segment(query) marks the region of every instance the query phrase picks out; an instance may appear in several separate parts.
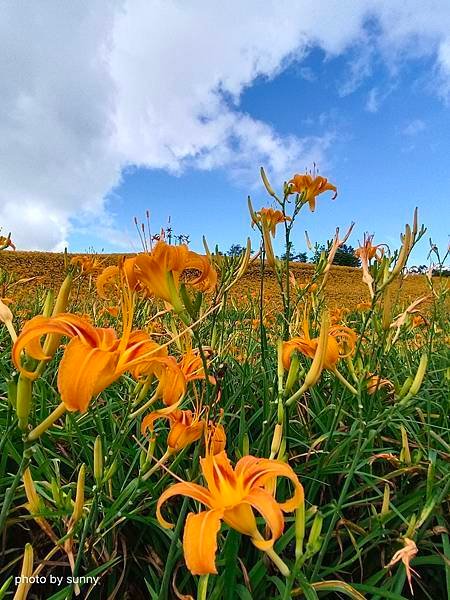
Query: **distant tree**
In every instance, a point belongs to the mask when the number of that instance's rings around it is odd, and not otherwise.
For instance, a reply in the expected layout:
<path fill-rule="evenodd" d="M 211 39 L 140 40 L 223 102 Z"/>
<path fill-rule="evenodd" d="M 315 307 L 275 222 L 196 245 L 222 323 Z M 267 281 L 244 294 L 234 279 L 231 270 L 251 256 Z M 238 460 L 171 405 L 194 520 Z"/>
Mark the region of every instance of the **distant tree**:
<path fill-rule="evenodd" d="M 292 242 L 290 240 L 289 245 L 289 260 L 295 262 L 307 263 L 307 254 L 304 252 L 297 252 L 294 247 Z M 286 252 L 281 255 L 281 260 L 286 260 Z"/>
<path fill-rule="evenodd" d="M 334 265 L 356 267 L 360 266 L 360 261 L 358 257 L 354 253 L 355 251 L 353 247 L 348 245 L 344 244 L 337 250 L 333 262 Z M 316 244 L 313 255 L 310 262 L 317 264 L 320 259 L 321 253 L 326 250 L 325 245 L 320 245 Z"/>
<path fill-rule="evenodd" d="M 225 254 L 231 257 L 235 257 L 239 256 L 245 252 L 245 248 L 242 245 L 238 244 L 232 244 L 230 248 Z"/>
<path fill-rule="evenodd" d="M 409 268 L 409 272 L 415 274 L 424 274 L 427 272 L 428 268 L 426 265 L 422 265 L 416 266 L 418 265 L 414 265 Z"/>
<path fill-rule="evenodd" d="M 360 266 L 360 259 L 355 255 L 355 251 L 353 247 L 345 244 L 343 244 L 337 251 L 334 258 L 333 263 L 335 265 L 354 267 Z"/>

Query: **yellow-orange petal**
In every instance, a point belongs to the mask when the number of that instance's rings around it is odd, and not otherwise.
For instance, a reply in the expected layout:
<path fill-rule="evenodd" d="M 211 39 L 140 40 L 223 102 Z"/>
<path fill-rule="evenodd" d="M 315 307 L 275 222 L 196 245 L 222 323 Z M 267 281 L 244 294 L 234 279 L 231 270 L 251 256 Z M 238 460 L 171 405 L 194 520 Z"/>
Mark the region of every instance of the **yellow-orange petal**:
<path fill-rule="evenodd" d="M 281 510 L 285 512 L 289 512 L 296 509 L 304 498 L 303 487 L 299 481 L 297 476 L 291 467 L 286 463 L 279 460 L 265 459 L 260 459 L 248 460 L 252 457 L 244 457 L 236 464 L 236 475 L 243 479 L 243 485 L 252 490 L 263 487 L 266 481 L 274 477 L 285 477 L 291 480 L 294 485 L 294 495 L 288 500 L 283 503 L 278 503 Z"/>
<path fill-rule="evenodd" d="M 207 489 L 197 484 L 188 482 L 181 482 L 173 485 L 163 492 L 158 500 L 156 511 L 156 515 L 159 522 L 164 528 L 171 528 L 174 526 L 162 517 L 161 510 L 162 505 L 170 498 L 177 495 L 186 496 L 198 501 L 208 507 L 212 507 L 212 499 L 211 495 Z"/>
<path fill-rule="evenodd" d="M 183 543 L 184 555 L 187 567 L 193 575 L 217 574 L 215 559 L 217 548 L 217 535 L 220 529 L 221 524 L 222 510 L 215 509 L 201 512 L 197 514 L 191 513 L 188 514 L 184 530 Z"/>
<path fill-rule="evenodd" d="M 74 338 L 68 343 L 58 369 L 58 387 L 62 400 L 68 411 L 76 411 L 85 412 L 93 396 L 101 392 L 121 375 L 115 371 L 117 360 L 117 353 L 101 350 L 90 346 L 84 343 L 78 338 Z"/>
<path fill-rule="evenodd" d="M 253 544 L 261 550 L 266 550 L 272 547 L 275 541 L 282 535 L 284 527 L 284 518 L 280 506 L 271 494 L 262 489 L 255 489 L 243 500 L 252 507 L 257 510 L 262 516 L 271 530 L 271 537 L 267 540 L 262 540 L 258 538 L 252 538 Z"/>

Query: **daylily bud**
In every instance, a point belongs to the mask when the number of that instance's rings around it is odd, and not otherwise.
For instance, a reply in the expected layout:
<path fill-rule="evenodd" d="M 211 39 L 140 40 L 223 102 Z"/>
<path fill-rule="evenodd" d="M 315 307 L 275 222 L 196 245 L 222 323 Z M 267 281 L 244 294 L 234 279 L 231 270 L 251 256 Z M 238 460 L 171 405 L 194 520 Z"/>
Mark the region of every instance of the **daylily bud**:
<path fill-rule="evenodd" d="M 25 492 L 28 502 L 28 506 L 29 512 L 33 515 L 40 513 L 40 506 L 41 502 L 36 490 L 31 474 L 30 470 L 28 467 L 23 474 L 23 480 Z"/>
<path fill-rule="evenodd" d="M 380 514 L 383 515 L 387 514 L 389 512 L 390 492 L 390 488 L 388 484 L 386 483 L 384 487 L 383 501 Z"/>
<path fill-rule="evenodd" d="M 51 315 L 56 316 L 61 313 L 64 313 L 67 309 L 68 303 L 73 282 L 73 273 L 69 272 L 66 277 L 61 286 L 54 306 Z M 60 344 L 62 336 L 57 334 L 48 334 L 43 345 L 43 352 L 48 357 L 53 357 L 57 350 Z M 43 372 L 49 360 L 40 361 L 35 371 L 39 377 Z M 49 298 L 48 296 L 44 308 L 44 316 L 46 316 L 47 311 L 50 311 L 50 304 L 46 305 Z"/>
<path fill-rule="evenodd" d="M 400 399 L 404 397 L 408 392 L 412 384 L 414 379 L 412 376 L 408 376 L 401 388 L 398 395 L 398 399 Z"/>
<path fill-rule="evenodd" d="M 101 437 L 97 435 L 94 445 L 94 477 L 98 486 L 99 486 L 103 476 L 103 453 Z"/>
<path fill-rule="evenodd" d="M 293 353 L 291 356 L 291 362 L 289 368 L 287 379 L 285 384 L 284 393 L 286 395 L 288 395 L 297 379 L 300 365 L 300 361 L 299 357 L 297 353 Z"/>
<path fill-rule="evenodd" d="M 54 294 L 53 290 L 49 290 L 47 293 L 46 298 L 43 309 L 42 314 L 45 317 L 50 317 L 52 312 L 52 309 L 54 301 Z"/>
<path fill-rule="evenodd" d="M 402 441 L 402 448 L 400 454 L 400 460 L 408 465 L 411 465 L 411 457 L 408 440 L 407 433 L 404 427 L 402 425 L 400 426 Z"/>
<path fill-rule="evenodd" d="M 32 381 L 20 374 L 18 379 L 17 392 L 16 412 L 18 419 L 19 428 L 23 431 L 27 430 L 28 423 L 28 419 L 31 408 L 32 390 Z"/>
<path fill-rule="evenodd" d="M 305 391 L 316 384 L 322 372 L 327 349 L 327 342 L 329 327 L 328 313 L 323 314 L 322 321 L 318 344 L 313 360 L 304 382 Z"/>
<path fill-rule="evenodd" d="M 251 218 L 252 222 L 252 226 L 253 228 L 254 224 L 258 223 L 258 219 L 252 205 L 252 203 L 249 195 L 248 197 L 248 205 L 249 211 Z"/>
<path fill-rule="evenodd" d="M 307 553 L 313 554 L 317 552 L 320 548 L 321 543 L 320 539 L 321 529 L 322 531 L 323 516 L 321 512 L 317 512 L 314 519 L 310 532 L 307 544 Z"/>
<path fill-rule="evenodd" d="M 276 197 L 276 195 L 270 184 L 266 175 L 263 167 L 261 167 L 260 170 L 261 177 L 265 187 L 267 191 L 272 197 Z"/>
<path fill-rule="evenodd" d="M 85 487 L 85 466 L 86 465 L 82 464 L 79 471 L 77 483 L 75 502 L 71 520 L 74 525 L 82 516 L 85 498 L 85 493 L 84 495 Z"/>
<path fill-rule="evenodd" d="M 118 466 L 118 464 L 116 460 L 114 460 L 109 467 L 106 472 L 104 478 L 105 482 L 110 480 L 114 475 L 117 470 Z"/>
<path fill-rule="evenodd" d="M 423 354 L 420 361 L 418 369 L 411 386 L 408 393 L 401 401 L 401 403 L 405 403 L 417 394 L 422 384 L 425 374 L 428 362 L 428 358 L 427 354 Z"/>
<path fill-rule="evenodd" d="M 69 272 L 66 277 L 61 286 L 52 312 L 52 316 L 55 316 L 66 311 L 73 282 L 73 273 Z"/>
<path fill-rule="evenodd" d="M 211 438 L 211 444 L 210 449 L 214 455 L 218 454 L 224 450 L 226 446 L 226 434 L 223 426 L 220 423 L 214 426 L 214 431 Z"/>
<path fill-rule="evenodd" d="M 275 424 L 274 432 L 271 447 L 271 451 L 270 458 L 273 459 L 277 453 L 279 451 L 282 439 L 283 433 L 283 426 L 279 423 Z"/>
<path fill-rule="evenodd" d="M 31 544 L 27 543 L 25 546 L 22 565 L 22 568 L 20 576 L 20 581 L 17 587 L 13 600 L 25 600 L 27 596 L 29 589 L 31 585 L 27 580 L 33 575 L 33 569 L 34 557 L 33 548 Z"/>

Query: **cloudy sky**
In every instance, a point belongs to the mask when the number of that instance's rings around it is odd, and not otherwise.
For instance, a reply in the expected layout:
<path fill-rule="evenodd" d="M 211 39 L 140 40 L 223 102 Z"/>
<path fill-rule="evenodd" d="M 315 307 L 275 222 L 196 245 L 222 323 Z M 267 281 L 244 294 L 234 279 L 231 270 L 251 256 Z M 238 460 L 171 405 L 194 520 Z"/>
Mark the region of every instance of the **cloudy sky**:
<path fill-rule="evenodd" d="M 53 250 L 130 250 L 139 248 L 132 222 L 149 208 L 154 231 L 171 220 L 175 232 L 190 234 L 193 248 L 199 250 L 202 233 L 226 250 L 234 241 L 243 243 L 250 230 L 245 198 L 250 194 L 257 208 L 269 202 L 258 179 L 259 165 L 264 165 L 274 187 L 316 162 L 321 172 L 339 187 L 337 200 L 321 195 L 315 215 L 302 213 L 295 245 L 304 250 L 303 230 L 307 228 L 313 241 L 323 241 L 354 220 L 357 224 L 351 242 L 355 246 L 365 230 L 376 233 L 376 239 L 395 245 L 400 230 L 417 204 L 434 242 L 447 246 L 450 187 L 450 6 L 449 0 L 230 0 L 225 3 L 214 0 L 92 0 L 88 2 L 11 0 L 0 3 L 0 227 L 12 233 L 19 248 Z M 425 260 L 429 242 L 424 239 L 416 261 Z"/>

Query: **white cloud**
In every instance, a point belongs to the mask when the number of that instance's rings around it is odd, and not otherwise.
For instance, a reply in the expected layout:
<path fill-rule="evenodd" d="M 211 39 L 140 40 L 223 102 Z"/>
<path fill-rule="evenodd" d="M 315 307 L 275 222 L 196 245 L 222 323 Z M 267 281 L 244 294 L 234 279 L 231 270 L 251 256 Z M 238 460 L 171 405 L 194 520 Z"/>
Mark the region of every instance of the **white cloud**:
<path fill-rule="evenodd" d="M 440 75 L 450 80 L 450 7 L 447 0 L 424 2 L 409 0 L 394 5 L 390 0 L 320 0 L 280 0 L 260 1 L 172 0 L 92 0 L 88 3 L 43 1 L 37 4 L 19 0 L 0 4 L 0 225 L 12 231 L 20 247 L 58 249 L 66 242 L 74 217 L 109 232 L 113 230 L 105 199 L 120 180 L 122 168 L 132 165 L 180 172 L 186 168 L 227 168 L 234 177 L 245 178 L 263 162 L 277 178 L 318 159 L 323 165 L 333 132 L 311 139 L 279 135 L 269 124 L 255 119 L 239 110 L 240 95 L 259 77 L 273 78 L 291 63 L 301 61 L 310 48 L 317 46 L 333 57 L 353 46 L 356 58 L 341 89 L 350 94 L 371 72 L 372 51 L 363 49 L 368 36 L 367 19 L 377 23 L 370 39 L 393 69 L 405 55 L 434 53 Z M 368 110 L 377 110 L 381 95 L 375 90 L 367 103 Z"/>
<path fill-rule="evenodd" d="M 402 133 L 406 136 L 413 137 L 420 133 L 426 129 L 426 125 L 424 121 L 420 119 L 415 119 L 410 122 L 403 128 Z"/>

